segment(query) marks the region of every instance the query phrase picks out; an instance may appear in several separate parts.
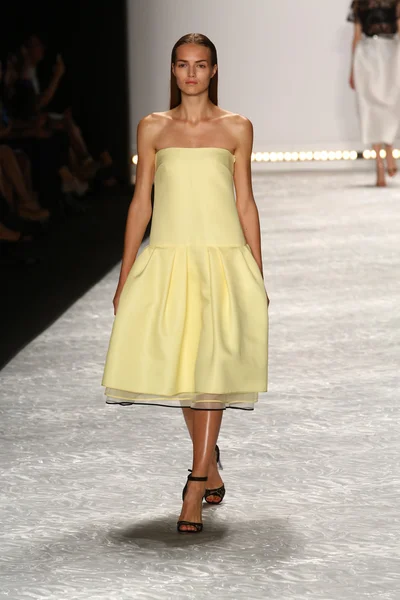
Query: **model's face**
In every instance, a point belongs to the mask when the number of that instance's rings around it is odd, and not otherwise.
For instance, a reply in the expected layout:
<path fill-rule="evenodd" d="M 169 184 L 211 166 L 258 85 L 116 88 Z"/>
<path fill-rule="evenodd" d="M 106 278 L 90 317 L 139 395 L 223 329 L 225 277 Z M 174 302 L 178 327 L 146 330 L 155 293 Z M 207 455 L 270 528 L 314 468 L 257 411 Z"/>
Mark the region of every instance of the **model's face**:
<path fill-rule="evenodd" d="M 208 89 L 211 79 L 215 74 L 217 70 L 217 65 L 211 65 L 211 53 L 209 48 L 195 44 L 185 44 L 178 47 L 176 54 L 176 61 L 172 66 L 172 71 L 176 78 L 178 88 L 187 95 L 194 96 L 198 95 Z"/>

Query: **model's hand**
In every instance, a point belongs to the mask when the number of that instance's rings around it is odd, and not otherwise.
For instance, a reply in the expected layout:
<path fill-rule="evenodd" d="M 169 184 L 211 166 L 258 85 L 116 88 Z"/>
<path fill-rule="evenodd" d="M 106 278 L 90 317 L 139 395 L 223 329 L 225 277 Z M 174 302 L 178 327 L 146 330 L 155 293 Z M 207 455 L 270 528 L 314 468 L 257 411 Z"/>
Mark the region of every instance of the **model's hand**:
<path fill-rule="evenodd" d="M 349 84 L 351 88 L 351 89 L 355 90 L 355 87 L 354 74 L 352 70 L 350 76 L 349 80 Z"/>
<path fill-rule="evenodd" d="M 114 317 L 117 313 L 120 297 L 122 292 L 122 286 L 118 285 L 113 301 L 114 309 Z"/>

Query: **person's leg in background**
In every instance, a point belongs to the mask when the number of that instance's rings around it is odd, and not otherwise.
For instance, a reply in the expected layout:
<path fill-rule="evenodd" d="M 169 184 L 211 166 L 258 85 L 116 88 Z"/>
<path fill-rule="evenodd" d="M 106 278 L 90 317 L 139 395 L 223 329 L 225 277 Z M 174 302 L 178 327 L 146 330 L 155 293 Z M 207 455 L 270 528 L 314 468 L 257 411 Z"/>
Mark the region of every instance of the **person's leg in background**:
<path fill-rule="evenodd" d="M 0 166 L 3 174 L 2 181 L 2 192 L 10 206 L 21 218 L 43 221 L 48 219 L 50 214 L 48 210 L 36 207 L 31 194 L 25 184 L 24 178 L 14 152 L 10 147 L 4 145 L 0 147 Z"/>
<path fill-rule="evenodd" d="M 377 178 L 376 187 L 385 187 L 386 185 L 385 172 L 385 168 L 384 164 L 383 159 L 380 153 L 382 149 L 382 144 L 373 144 L 373 149 L 376 154 L 376 168 Z"/>
<path fill-rule="evenodd" d="M 396 175 L 397 171 L 397 167 L 396 160 L 393 155 L 393 146 L 389 144 L 385 145 L 386 156 L 387 170 L 390 177 L 394 177 Z"/>

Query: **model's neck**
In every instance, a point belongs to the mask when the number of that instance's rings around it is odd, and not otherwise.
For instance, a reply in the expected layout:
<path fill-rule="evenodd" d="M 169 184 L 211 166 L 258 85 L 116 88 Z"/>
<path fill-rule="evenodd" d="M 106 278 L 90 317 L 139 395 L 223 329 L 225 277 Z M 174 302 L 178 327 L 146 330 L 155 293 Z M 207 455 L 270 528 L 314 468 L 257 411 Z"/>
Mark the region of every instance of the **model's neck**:
<path fill-rule="evenodd" d="M 198 96 L 194 97 L 182 96 L 182 101 L 177 111 L 180 119 L 194 124 L 208 119 L 212 117 L 213 109 L 213 105 L 208 97 L 208 92 L 203 96 Z"/>

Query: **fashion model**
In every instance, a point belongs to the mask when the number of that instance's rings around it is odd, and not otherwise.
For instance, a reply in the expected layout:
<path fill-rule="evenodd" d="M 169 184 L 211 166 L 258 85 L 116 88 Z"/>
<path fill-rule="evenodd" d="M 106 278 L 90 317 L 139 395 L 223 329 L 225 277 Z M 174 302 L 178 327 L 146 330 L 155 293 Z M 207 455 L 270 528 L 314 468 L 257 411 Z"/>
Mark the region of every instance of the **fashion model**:
<path fill-rule="evenodd" d="M 181 407 L 193 445 L 193 464 L 183 491 L 183 503 L 177 526 L 179 533 L 197 533 L 202 531 L 202 500 L 218 505 L 224 497 L 225 488 L 218 469 L 220 451 L 216 444 L 225 408 L 252 410 L 260 392 L 267 391 L 268 297 L 264 286 L 259 219 L 251 182 L 252 125 L 248 119 L 220 108 L 217 101 L 218 79 L 217 54 L 214 44 L 203 34 L 187 34 L 172 49 L 170 110 L 145 116 L 139 123 L 137 138 L 138 159 L 135 191 L 128 214 L 120 276 L 114 300 L 115 318 L 102 382 L 108 403 L 123 405 L 145 404 Z M 151 216 L 150 244 L 136 257 Z M 150 205 L 153 180 L 155 184 L 154 208 Z"/>
<path fill-rule="evenodd" d="M 385 166 L 379 151 L 385 148 L 388 174 L 392 177 L 397 173 L 396 161 L 393 156 L 393 143 L 399 128 L 400 116 L 400 46 L 398 34 L 400 13 L 400 0 L 353 0 L 348 20 L 354 23 L 354 36 L 352 46 L 352 62 L 350 78 L 350 86 L 356 90 L 363 143 L 372 146 L 376 153 L 377 187 L 386 187 Z"/>

